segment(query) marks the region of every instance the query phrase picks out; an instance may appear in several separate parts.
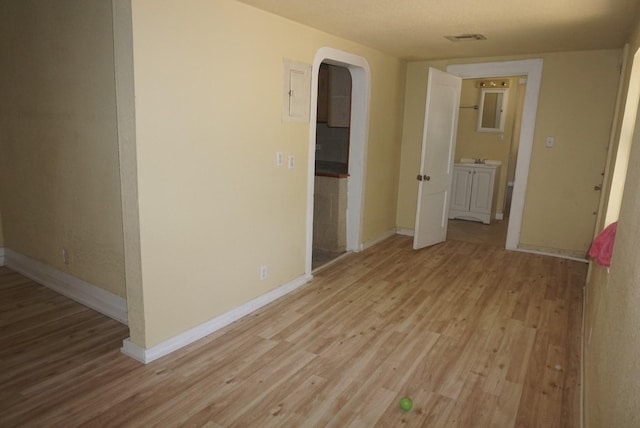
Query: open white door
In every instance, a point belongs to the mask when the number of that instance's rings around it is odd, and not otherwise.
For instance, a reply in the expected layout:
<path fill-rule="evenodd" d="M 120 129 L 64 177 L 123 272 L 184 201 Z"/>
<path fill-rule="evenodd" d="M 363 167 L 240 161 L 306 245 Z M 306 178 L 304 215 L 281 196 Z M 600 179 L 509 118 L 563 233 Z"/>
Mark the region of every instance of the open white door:
<path fill-rule="evenodd" d="M 420 172 L 416 175 L 419 182 L 417 208 L 413 248 L 417 249 L 443 242 L 446 238 L 450 188 L 451 184 L 461 89 L 461 78 L 429 67 Z"/>

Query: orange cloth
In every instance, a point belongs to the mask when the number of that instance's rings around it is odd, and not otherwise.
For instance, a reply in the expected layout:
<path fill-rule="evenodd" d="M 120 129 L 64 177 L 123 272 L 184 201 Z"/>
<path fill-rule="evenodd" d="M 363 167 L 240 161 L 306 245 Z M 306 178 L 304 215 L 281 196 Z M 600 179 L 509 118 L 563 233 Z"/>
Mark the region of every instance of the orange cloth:
<path fill-rule="evenodd" d="M 602 266 L 609 267 L 611 263 L 611 259 L 614 245 L 617 226 L 617 221 L 608 226 L 595 238 L 589 251 L 589 255 L 593 258 L 596 263 Z"/>

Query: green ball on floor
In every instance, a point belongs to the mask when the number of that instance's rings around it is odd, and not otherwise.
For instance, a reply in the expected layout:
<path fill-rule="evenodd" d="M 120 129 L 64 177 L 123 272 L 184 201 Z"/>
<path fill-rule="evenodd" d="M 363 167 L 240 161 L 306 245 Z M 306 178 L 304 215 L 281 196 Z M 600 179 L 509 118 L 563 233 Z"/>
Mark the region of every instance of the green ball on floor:
<path fill-rule="evenodd" d="M 404 411 L 408 411 L 411 410 L 413 403 L 411 399 L 407 397 L 403 397 L 400 401 L 400 406 Z"/>

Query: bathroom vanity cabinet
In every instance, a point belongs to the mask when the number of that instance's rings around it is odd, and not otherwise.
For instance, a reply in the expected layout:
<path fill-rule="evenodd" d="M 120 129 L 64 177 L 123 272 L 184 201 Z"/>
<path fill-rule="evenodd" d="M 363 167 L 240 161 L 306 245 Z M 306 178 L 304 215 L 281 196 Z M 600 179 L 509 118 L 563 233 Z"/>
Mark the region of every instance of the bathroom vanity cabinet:
<path fill-rule="evenodd" d="M 490 224 L 495 215 L 494 203 L 497 196 L 497 190 L 496 181 L 499 176 L 498 172 L 500 167 L 495 165 L 473 164 L 455 164 L 452 182 L 449 212 L 449 219 L 462 219 L 482 222 L 486 224 Z"/>

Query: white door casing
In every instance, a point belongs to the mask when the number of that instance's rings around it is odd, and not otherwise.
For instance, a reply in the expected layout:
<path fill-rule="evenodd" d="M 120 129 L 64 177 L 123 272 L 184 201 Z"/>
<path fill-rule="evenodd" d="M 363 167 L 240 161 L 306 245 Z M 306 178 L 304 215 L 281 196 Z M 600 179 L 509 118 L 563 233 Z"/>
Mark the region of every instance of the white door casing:
<path fill-rule="evenodd" d="M 429 67 L 421 159 L 421 165 L 417 177 L 419 181 L 414 240 L 413 248 L 417 249 L 443 242 L 446 238 L 450 190 L 453 168 L 462 79 L 458 77 Z"/>
<path fill-rule="evenodd" d="M 529 59 L 522 60 L 485 63 L 449 65 L 446 72 L 465 78 L 493 78 L 523 75 L 527 77 L 520 135 L 512 199 L 510 210 L 508 229 L 506 243 L 506 249 L 517 250 L 520 243 L 520 236 L 524 207 L 524 203 L 533 143 L 534 132 L 543 65 L 543 59 Z"/>

